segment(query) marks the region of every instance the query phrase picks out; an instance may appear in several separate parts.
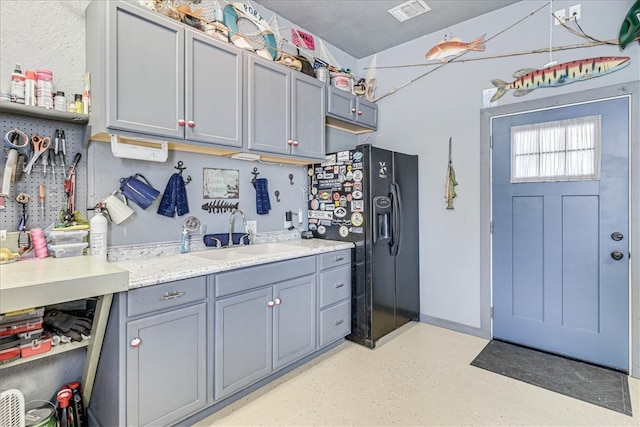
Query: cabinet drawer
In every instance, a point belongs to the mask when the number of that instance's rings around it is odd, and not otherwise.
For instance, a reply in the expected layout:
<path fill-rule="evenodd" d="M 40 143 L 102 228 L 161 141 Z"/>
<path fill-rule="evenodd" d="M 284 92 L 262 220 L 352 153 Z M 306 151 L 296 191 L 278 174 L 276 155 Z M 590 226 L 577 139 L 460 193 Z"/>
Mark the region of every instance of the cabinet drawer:
<path fill-rule="evenodd" d="M 261 265 L 216 275 L 215 280 L 215 297 L 219 297 L 256 288 L 310 274 L 315 273 L 315 257 L 310 257 L 298 258 L 279 262 Z"/>
<path fill-rule="evenodd" d="M 127 295 L 127 316 L 131 317 L 196 301 L 202 300 L 206 298 L 206 276 L 192 278 L 150 286 L 129 291 Z"/>
<path fill-rule="evenodd" d="M 339 268 L 323 272 L 320 275 L 320 281 L 319 300 L 320 308 L 322 308 L 344 299 L 349 298 L 351 294 L 351 269 L 349 265 L 346 265 Z"/>
<path fill-rule="evenodd" d="M 349 334 L 351 330 L 351 300 L 347 300 L 343 302 L 320 312 L 320 348 Z"/>
<path fill-rule="evenodd" d="M 332 252 L 319 255 L 320 261 L 320 269 L 324 270 L 325 269 L 351 263 L 351 249 L 345 249 L 338 251 Z"/>

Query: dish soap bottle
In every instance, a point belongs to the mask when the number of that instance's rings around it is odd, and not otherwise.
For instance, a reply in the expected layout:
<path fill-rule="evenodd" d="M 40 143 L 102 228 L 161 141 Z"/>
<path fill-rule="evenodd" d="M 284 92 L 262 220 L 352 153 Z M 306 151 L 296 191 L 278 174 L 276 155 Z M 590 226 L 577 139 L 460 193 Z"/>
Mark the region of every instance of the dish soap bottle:
<path fill-rule="evenodd" d="M 181 242 L 180 253 L 184 254 L 189 252 L 188 247 L 188 230 L 185 228 L 183 228 L 182 237 Z"/>
<path fill-rule="evenodd" d="M 90 221 L 90 254 L 94 256 L 98 257 L 104 261 L 107 261 L 107 243 L 108 221 L 102 211 L 103 210 L 101 202 L 94 208 L 95 214 Z"/>

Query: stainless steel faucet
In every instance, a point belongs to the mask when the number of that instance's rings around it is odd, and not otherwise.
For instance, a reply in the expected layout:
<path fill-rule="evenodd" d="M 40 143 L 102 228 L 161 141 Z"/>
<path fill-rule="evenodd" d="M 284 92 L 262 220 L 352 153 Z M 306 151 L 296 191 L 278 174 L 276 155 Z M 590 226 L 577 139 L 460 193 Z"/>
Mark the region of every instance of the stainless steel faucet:
<path fill-rule="evenodd" d="M 229 227 L 228 246 L 232 246 L 234 245 L 233 240 L 234 217 L 236 213 L 240 213 L 245 229 L 247 224 L 246 217 L 243 211 L 239 209 L 234 209 L 231 213 L 229 221 Z"/>

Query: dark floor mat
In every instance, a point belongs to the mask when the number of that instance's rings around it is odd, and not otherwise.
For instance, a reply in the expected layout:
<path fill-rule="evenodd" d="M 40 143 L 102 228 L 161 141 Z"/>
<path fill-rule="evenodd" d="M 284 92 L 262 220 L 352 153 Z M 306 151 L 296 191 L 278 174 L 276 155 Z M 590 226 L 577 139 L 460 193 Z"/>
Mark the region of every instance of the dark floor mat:
<path fill-rule="evenodd" d="M 627 415 L 632 417 L 632 412 L 627 375 L 619 372 L 516 345 L 499 341 L 491 340 L 487 345 L 471 363 L 471 365 L 553 391 Z"/>

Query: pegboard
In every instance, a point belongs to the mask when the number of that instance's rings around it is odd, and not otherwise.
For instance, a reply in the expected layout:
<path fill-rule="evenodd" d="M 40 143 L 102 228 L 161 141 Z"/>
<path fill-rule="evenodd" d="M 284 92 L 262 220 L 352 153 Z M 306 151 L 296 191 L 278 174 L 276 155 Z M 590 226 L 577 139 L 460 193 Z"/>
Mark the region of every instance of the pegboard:
<path fill-rule="evenodd" d="M 36 162 L 30 174 L 23 173 L 21 179 L 11 183 L 10 197 L 4 197 L 5 208 L 0 211 L 0 229 L 10 231 L 16 231 L 23 213 L 23 205 L 16 201 L 16 195 L 23 193 L 32 196 L 32 201 L 26 205 L 26 213 L 28 217 L 25 229 L 44 228 L 53 223 L 60 223 L 60 211 L 67 208 L 67 199 L 65 194 L 64 185 L 65 176 L 61 167 L 59 158 L 56 158 L 55 177 L 51 165 L 46 167 L 46 174 L 43 174 L 42 157 L 48 153 L 44 153 Z M 2 138 L 2 171 L 4 171 L 9 148 L 4 141 L 4 136 L 13 129 L 17 129 L 27 134 L 30 138 L 34 135 L 51 138 L 51 149 L 53 149 L 56 129 L 64 130 L 66 138 L 66 147 L 65 170 L 67 174 L 76 154 L 81 153 L 81 158 L 76 168 L 75 210 L 81 212 L 86 215 L 87 211 L 87 159 L 86 150 L 83 146 L 86 125 L 12 114 L 0 114 L 0 138 Z M 38 195 L 38 189 L 41 184 L 45 184 L 44 217 L 42 214 L 41 205 Z M 31 144 L 26 162 L 30 161 L 33 148 Z"/>

